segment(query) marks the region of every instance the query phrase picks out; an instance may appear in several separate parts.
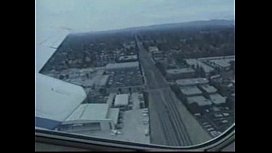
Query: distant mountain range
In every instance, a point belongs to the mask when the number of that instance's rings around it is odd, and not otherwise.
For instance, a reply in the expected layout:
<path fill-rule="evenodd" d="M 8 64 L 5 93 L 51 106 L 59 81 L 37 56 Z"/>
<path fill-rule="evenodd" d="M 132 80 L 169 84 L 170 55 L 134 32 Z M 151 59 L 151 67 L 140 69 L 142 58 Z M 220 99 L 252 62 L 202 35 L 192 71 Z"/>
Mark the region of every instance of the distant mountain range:
<path fill-rule="evenodd" d="M 195 21 L 178 23 L 174 23 L 155 25 L 145 26 L 135 27 L 131 27 L 129 28 L 112 30 L 104 31 L 91 32 L 87 33 L 82 33 L 83 35 L 86 34 L 101 34 L 106 33 L 104 34 L 111 33 L 126 32 L 133 31 L 152 30 L 162 30 L 178 28 L 192 28 L 211 27 L 233 27 L 235 24 L 234 20 L 221 20 L 217 19 L 215 20 L 211 20 Z"/>
<path fill-rule="evenodd" d="M 159 29 L 177 28 L 198 27 L 202 27 L 213 26 L 234 26 L 234 20 L 210 20 L 206 21 L 194 21 L 190 22 L 174 23 L 167 24 L 153 25 L 148 26 L 136 27 L 124 29 L 122 30 L 142 30 Z"/>

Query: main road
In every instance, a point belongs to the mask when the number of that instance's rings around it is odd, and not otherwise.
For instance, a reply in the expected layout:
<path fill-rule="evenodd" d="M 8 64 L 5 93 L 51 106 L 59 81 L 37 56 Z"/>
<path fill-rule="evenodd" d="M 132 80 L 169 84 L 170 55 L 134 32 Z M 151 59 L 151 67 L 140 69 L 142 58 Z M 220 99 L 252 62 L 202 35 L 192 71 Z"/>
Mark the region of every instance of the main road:
<path fill-rule="evenodd" d="M 136 41 L 139 52 L 139 60 L 144 74 L 145 80 L 146 89 L 145 89 L 148 93 L 150 120 L 151 143 L 155 144 L 175 146 L 187 146 L 202 143 L 212 138 L 209 135 L 201 126 L 192 115 L 185 107 L 179 99 L 175 95 L 172 91 L 169 85 L 158 69 L 155 65 L 151 58 L 151 56 L 144 48 L 142 43 L 136 35 L 135 37 Z"/>

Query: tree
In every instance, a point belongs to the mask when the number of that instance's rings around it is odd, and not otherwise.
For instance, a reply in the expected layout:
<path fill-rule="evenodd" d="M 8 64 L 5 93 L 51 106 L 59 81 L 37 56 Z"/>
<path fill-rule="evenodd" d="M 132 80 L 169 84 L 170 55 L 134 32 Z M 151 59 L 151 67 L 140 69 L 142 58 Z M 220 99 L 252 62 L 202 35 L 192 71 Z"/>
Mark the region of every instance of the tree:
<path fill-rule="evenodd" d="M 90 74 L 86 73 L 86 78 L 89 79 L 89 75 Z"/>
<path fill-rule="evenodd" d="M 106 93 L 106 89 L 104 88 L 100 88 L 99 91 L 100 94 L 105 95 Z"/>
<path fill-rule="evenodd" d="M 64 78 L 63 74 L 62 76 L 61 74 L 59 77 L 60 80 L 63 80 Z"/>
<path fill-rule="evenodd" d="M 121 88 L 118 88 L 118 91 L 121 95 L 122 91 Z"/>

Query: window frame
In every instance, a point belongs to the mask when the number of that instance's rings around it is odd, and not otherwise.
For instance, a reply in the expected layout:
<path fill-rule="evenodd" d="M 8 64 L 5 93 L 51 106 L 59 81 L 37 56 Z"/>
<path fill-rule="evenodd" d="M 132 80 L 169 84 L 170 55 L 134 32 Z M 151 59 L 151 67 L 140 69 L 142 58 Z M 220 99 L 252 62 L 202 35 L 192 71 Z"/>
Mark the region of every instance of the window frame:
<path fill-rule="evenodd" d="M 179 147 L 162 145 L 150 144 L 142 144 L 135 142 L 130 142 L 100 138 L 87 136 L 83 135 L 67 133 L 63 132 L 47 130 L 43 129 L 35 129 L 35 142 L 48 144 L 52 144 L 60 146 L 71 147 L 82 149 L 91 150 L 113 150 L 136 151 L 219 151 L 235 141 L 235 122 L 231 127 L 219 136 L 201 144 L 192 146 L 181 146 Z"/>

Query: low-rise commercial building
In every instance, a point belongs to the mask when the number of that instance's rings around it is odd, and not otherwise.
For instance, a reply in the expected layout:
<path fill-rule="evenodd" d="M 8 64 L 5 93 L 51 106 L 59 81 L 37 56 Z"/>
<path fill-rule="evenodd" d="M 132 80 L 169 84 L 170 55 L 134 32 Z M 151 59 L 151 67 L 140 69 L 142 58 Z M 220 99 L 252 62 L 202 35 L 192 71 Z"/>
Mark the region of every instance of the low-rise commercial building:
<path fill-rule="evenodd" d="M 235 61 L 235 57 L 233 56 L 222 56 L 220 57 L 211 58 L 205 62 L 207 62 L 207 63 L 215 68 L 217 68 L 221 70 L 225 70 L 225 71 L 229 70 L 231 66 L 231 62 L 234 61 Z"/>
<path fill-rule="evenodd" d="M 74 110 L 71 115 L 70 115 L 65 119 L 58 128 L 58 130 L 64 131 L 68 131 L 72 132 L 88 130 L 93 131 L 105 130 L 109 130 L 114 129 L 114 128 L 117 123 L 119 111 L 119 108 L 109 108 L 109 104 L 82 104 Z"/>
<path fill-rule="evenodd" d="M 182 86 L 180 87 L 185 86 L 200 85 L 210 83 L 208 82 L 210 81 L 205 78 L 189 78 L 185 79 L 182 79 L 176 80 L 177 85 Z"/>
<path fill-rule="evenodd" d="M 195 70 L 191 68 L 183 68 L 179 69 L 169 69 L 165 71 L 167 72 L 166 77 L 167 79 L 172 80 L 187 78 L 193 78 L 195 75 Z"/>
<path fill-rule="evenodd" d="M 201 95 L 202 93 L 200 89 L 196 86 L 186 86 L 184 87 L 180 87 L 181 93 L 186 96 L 192 96 Z"/>
<path fill-rule="evenodd" d="M 208 99 L 207 99 L 203 96 L 191 96 L 193 97 L 188 97 L 187 99 L 187 103 L 190 104 L 195 103 L 200 107 L 204 106 L 208 106 L 212 105 L 212 102 Z"/>
<path fill-rule="evenodd" d="M 106 65 L 106 71 L 110 71 L 109 72 L 122 69 L 139 69 L 139 62 L 126 62 L 124 63 L 110 63 Z"/>
<path fill-rule="evenodd" d="M 137 55 L 123 55 L 125 56 L 120 56 L 117 60 L 117 62 L 121 62 L 119 63 L 124 62 L 134 62 L 138 60 L 138 59 Z"/>
<path fill-rule="evenodd" d="M 217 93 L 209 95 L 212 102 L 216 105 L 218 105 L 226 103 L 226 97 L 224 97 Z"/>
<path fill-rule="evenodd" d="M 128 105 L 129 101 L 129 94 L 119 94 L 115 96 L 114 103 L 114 107 L 126 107 Z"/>
<path fill-rule="evenodd" d="M 205 85 L 201 85 L 199 86 L 202 91 L 207 94 L 210 94 L 218 92 L 217 91 L 217 89 L 213 86 L 206 84 Z"/>
<path fill-rule="evenodd" d="M 197 59 L 186 59 L 186 63 L 191 66 L 191 67 L 196 68 L 197 66 L 202 67 L 206 75 L 206 76 L 210 76 L 211 74 L 214 70 L 214 68 L 208 65 Z"/>

